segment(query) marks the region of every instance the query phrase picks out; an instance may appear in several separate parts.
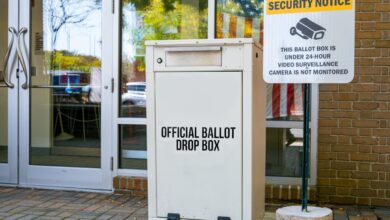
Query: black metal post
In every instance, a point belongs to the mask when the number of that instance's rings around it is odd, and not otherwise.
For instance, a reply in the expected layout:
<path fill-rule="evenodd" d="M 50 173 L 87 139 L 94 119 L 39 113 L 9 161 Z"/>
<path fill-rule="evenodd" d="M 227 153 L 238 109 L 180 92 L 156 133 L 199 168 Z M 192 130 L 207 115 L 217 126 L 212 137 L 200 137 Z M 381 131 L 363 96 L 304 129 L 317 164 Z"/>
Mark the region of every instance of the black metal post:
<path fill-rule="evenodd" d="M 310 103 L 311 85 L 309 84 L 304 84 L 304 110 L 303 131 L 304 136 L 303 145 L 303 150 L 302 183 L 302 211 L 303 211 L 307 212 L 307 208 L 308 198 L 307 199 L 308 191 L 308 187 L 309 165 L 310 143 L 310 124 L 309 126 L 310 120 Z"/>

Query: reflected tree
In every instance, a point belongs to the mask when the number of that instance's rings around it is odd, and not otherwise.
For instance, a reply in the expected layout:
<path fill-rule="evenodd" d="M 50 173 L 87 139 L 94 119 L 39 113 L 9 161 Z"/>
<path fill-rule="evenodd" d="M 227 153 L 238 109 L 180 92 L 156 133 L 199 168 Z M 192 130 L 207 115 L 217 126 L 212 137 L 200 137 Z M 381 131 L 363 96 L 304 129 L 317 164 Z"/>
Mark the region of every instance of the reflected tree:
<path fill-rule="evenodd" d="M 77 0 L 45 0 L 43 4 L 44 13 L 47 17 L 48 24 L 49 30 L 51 34 L 51 39 L 50 44 L 52 52 L 50 54 L 50 67 L 53 68 L 56 46 L 60 30 L 68 24 L 82 24 L 92 12 L 101 8 L 102 4 L 101 0 L 85 0 L 81 1 Z"/>

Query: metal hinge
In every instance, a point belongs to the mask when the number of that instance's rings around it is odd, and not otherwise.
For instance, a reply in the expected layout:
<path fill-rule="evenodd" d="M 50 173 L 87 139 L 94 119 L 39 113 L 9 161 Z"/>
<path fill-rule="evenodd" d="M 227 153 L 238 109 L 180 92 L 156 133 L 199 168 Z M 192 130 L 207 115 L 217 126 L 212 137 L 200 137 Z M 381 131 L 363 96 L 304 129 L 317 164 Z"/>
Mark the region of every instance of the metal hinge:
<path fill-rule="evenodd" d="M 114 93 L 114 78 L 112 78 L 111 81 L 111 92 Z"/>
<path fill-rule="evenodd" d="M 116 13 L 115 12 L 115 0 L 112 0 L 112 14 Z"/>
<path fill-rule="evenodd" d="M 114 158 L 113 157 L 109 158 L 111 159 L 110 162 L 110 167 L 111 171 L 113 171 L 114 163 Z"/>

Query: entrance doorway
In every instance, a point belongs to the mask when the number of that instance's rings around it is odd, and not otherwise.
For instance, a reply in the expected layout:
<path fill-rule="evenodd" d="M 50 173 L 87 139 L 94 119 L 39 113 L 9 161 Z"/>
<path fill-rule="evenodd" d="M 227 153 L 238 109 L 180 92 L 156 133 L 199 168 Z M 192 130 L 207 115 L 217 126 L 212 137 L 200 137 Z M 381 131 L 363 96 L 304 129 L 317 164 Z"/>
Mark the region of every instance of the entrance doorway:
<path fill-rule="evenodd" d="M 110 40 L 103 33 L 111 33 L 109 21 L 111 16 L 109 1 L 84 0 L 41 0 L 23 1 L 5 0 L 0 2 L 0 56 L 6 58 L 1 67 L 0 96 L 0 183 L 23 186 L 112 190 L 111 142 L 110 136 L 112 90 L 110 82 L 111 78 Z"/>

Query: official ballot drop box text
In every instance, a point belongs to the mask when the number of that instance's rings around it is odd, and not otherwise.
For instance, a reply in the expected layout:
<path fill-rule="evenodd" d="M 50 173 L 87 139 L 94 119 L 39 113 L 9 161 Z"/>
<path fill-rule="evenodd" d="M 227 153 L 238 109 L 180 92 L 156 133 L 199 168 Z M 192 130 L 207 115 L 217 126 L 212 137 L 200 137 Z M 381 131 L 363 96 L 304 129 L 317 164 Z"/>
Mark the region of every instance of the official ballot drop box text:
<path fill-rule="evenodd" d="M 249 39 L 223 39 L 213 40 L 146 41 L 147 121 L 149 219 L 165 219 L 169 217 L 173 219 L 227 219 L 238 220 L 261 219 L 264 212 L 265 167 L 265 123 L 266 93 L 265 84 L 262 78 L 262 50 Z"/>

